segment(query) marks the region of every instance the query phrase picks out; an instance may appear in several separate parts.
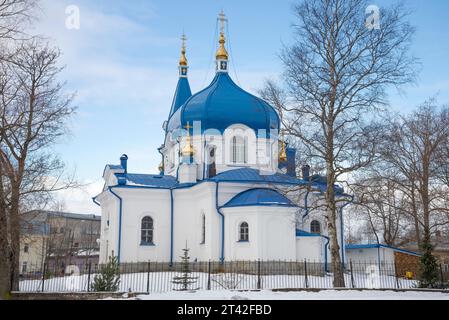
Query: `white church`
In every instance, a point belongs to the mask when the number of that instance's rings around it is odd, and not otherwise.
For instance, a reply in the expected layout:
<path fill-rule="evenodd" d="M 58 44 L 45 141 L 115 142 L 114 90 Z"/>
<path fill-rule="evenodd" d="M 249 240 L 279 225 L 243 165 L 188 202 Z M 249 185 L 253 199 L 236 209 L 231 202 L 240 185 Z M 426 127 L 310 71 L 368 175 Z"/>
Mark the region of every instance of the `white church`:
<path fill-rule="evenodd" d="M 309 210 L 308 204 L 321 197 L 326 186 L 321 177 L 309 175 L 309 166 L 303 166 L 301 177 L 296 176 L 296 150 L 287 146 L 280 133 L 280 118 L 275 109 L 263 100 L 247 92 L 234 83 L 228 72 L 229 61 L 225 43 L 224 14 L 220 14 L 221 29 L 216 57 L 216 73 L 211 83 L 201 91 L 192 95 L 188 79 L 188 68 L 184 36 L 179 67 L 179 79 L 167 121 L 163 125 L 164 142 L 158 150 L 162 158 L 158 174 L 132 173 L 128 171 L 128 157 L 123 154 L 118 165 L 106 165 L 103 173 L 104 189 L 93 199 L 101 208 L 100 264 L 106 262 L 110 256 L 116 256 L 120 262 L 132 262 L 155 261 L 169 263 L 179 261 L 182 250 L 187 245 L 191 259 L 197 261 L 270 260 L 311 260 L 327 262 L 329 257 L 329 241 L 324 212 L 319 210 Z M 345 260 L 343 225 L 343 207 L 339 207 L 338 236 L 342 259 Z M 345 197 L 343 189 L 335 185 L 336 195 Z"/>

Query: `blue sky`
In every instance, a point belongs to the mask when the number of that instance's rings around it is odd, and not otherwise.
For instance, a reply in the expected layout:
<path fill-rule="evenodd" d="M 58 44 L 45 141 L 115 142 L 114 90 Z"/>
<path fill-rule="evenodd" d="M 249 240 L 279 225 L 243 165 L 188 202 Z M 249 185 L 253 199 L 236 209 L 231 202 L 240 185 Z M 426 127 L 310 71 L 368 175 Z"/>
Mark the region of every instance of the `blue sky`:
<path fill-rule="evenodd" d="M 48 37 L 61 48 L 63 55 L 61 62 L 67 66 L 61 78 L 67 82 L 67 89 L 78 93 L 75 102 L 78 112 L 71 125 L 71 134 L 56 146 L 55 150 L 67 164 L 70 169 L 75 169 L 79 180 L 89 185 L 81 190 L 61 192 L 66 211 L 81 212 L 99 212 L 98 208 L 91 204 L 90 198 L 101 190 L 102 183 L 101 176 L 105 163 L 117 163 L 120 155 L 127 152 L 129 159 L 129 171 L 155 174 L 161 158 L 156 149 L 163 143 L 162 124 L 168 114 L 177 80 L 177 65 L 180 49 L 180 36 L 184 30 L 188 38 L 187 53 L 190 68 L 189 78 L 193 93 L 207 85 L 214 75 L 213 57 L 216 46 L 214 42 L 217 15 L 222 8 L 229 19 L 229 33 L 228 46 L 231 56 L 231 75 L 242 87 L 251 92 L 256 92 L 266 78 L 278 76 L 282 68 L 277 55 L 283 43 L 291 42 L 292 34 L 291 25 L 294 21 L 291 8 L 293 1 L 266 0 L 229 0 L 225 1 L 211 0 L 177 1 L 151 0 L 43 0 L 40 19 L 34 30 Z M 413 10 L 411 21 L 417 28 L 412 51 L 422 62 L 418 83 L 407 87 L 401 92 L 391 91 L 390 101 L 394 110 L 409 110 L 430 96 L 437 94 L 441 103 L 449 103 L 449 41 L 447 21 L 449 1 L 441 0 L 420 1 L 411 0 L 404 3 Z M 67 5 L 77 5 L 80 10 L 80 30 L 70 30 L 65 27 Z M 373 4 L 388 4 L 389 1 L 372 1 Z"/>

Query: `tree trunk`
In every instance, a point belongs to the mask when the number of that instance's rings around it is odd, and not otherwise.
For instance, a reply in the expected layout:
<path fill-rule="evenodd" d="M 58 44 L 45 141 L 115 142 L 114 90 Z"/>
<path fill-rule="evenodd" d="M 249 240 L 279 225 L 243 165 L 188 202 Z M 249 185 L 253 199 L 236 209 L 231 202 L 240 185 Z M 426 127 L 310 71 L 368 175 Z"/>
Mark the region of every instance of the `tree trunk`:
<path fill-rule="evenodd" d="M 19 264 L 20 250 L 20 236 L 21 230 L 19 209 L 20 211 L 20 185 L 13 184 L 11 198 L 10 225 L 11 248 L 10 257 L 10 263 L 11 291 L 19 291 L 19 278 L 20 268 Z"/>
<path fill-rule="evenodd" d="M 10 257 L 7 235 L 7 227 L 6 214 L 4 210 L 0 207 L 0 300 L 7 298 L 8 294 L 11 290 L 10 289 L 10 266 L 9 255 Z"/>
<path fill-rule="evenodd" d="M 333 140 L 330 138 L 328 143 L 327 168 L 327 178 L 326 197 L 327 219 L 328 233 L 330 240 L 331 263 L 333 274 L 333 287 L 345 287 L 345 285 L 342 262 L 340 255 L 340 247 L 338 242 L 337 223 L 337 208 L 335 198 L 334 186 L 335 182 L 335 174 L 333 164 L 334 164 L 333 153 Z M 328 136 L 332 137 L 332 135 Z"/>

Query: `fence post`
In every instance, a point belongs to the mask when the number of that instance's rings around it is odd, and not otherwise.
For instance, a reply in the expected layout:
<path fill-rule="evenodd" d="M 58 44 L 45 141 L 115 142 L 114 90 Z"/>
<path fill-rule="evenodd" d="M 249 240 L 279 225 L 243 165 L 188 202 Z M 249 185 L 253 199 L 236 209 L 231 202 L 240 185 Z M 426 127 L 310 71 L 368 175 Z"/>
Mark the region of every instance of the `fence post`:
<path fill-rule="evenodd" d="M 207 286 L 207 290 L 211 290 L 211 261 L 209 258 L 208 265 L 208 277 Z"/>
<path fill-rule="evenodd" d="M 87 292 L 90 292 L 90 288 L 91 276 L 91 261 L 89 261 L 88 268 L 88 277 L 87 288 Z"/>
<path fill-rule="evenodd" d="M 400 285 L 398 276 L 398 272 L 397 268 L 396 261 L 394 261 L 394 270 L 396 282 L 396 285 L 397 289 L 400 289 Z"/>
<path fill-rule="evenodd" d="M 257 263 L 257 289 L 260 290 L 261 288 L 261 263 L 260 258 Z"/>
<path fill-rule="evenodd" d="M 150 291 L 150 261 L 148 261 L 147 266 L 147 293 L 151 292 Z"/>
<path fill-rule="evenodd" d="M 307 266 L 307 262 L 305 258 L 304 260 L 304 264 L 305 278 L 305 287 L 307 288 L 309 287 L 308 280 Z"/>
<path fill-rule="evenodd" d="M 45 262 L 43 266 L 42 282 L 42 287 L 41 292 L 44 292 L 45 281 L 45 277 L 46 273 L 47 265 Z"/>
<path fill-rule="evenodd" d="M 353 269 L 352 259 L 350 259 L 350 268 L 351 282 L 352 288 L 355 288 L 355 284 L 354 280 Z"/>

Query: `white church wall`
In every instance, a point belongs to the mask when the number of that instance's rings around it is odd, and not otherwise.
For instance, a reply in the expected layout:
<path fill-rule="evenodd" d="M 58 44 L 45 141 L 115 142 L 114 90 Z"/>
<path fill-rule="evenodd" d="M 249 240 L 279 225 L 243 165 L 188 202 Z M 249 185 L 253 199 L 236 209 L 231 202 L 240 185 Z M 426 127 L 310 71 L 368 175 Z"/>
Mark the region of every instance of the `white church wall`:
<path fill-rule="evenodd" d="M 324 250 L 325 240 L 323 237 L 315 236 L 308 236 L 304 237 L 296 237 L 296 258 L 299 262 L 305 259 L 309 261 L 324 262 L 325 258 L 324 257 Z M 329 252 L 328 255 L 329 258 Z"/>
<path fill-rule="evenodd" d="M 168 190 L 156 189 L 122 188 L 115 188 L 114 192 L 118 194 L 122 199 L 122 220 L 120 262 L 151 261 L 168 261 L 168 257 L 170 241 L 170 196 Z M 154 245 L 141 245 L 141 222 L 144 216 L 150 216 L 153 220 L 153 239 Z M 118 219 L 114 219 L 114 223 L 110 226 L 117 230 L 119 225 Z M 118 233 L 115 239 L 118 243 Z M 118 215 L 118 207 L 115 214 Z"/>
<path fill-rule="evenodd" d="M 327 225 L 327 222 L 325 218 L 326 213 L 325 210 L 319 207 L 324 207 L 324 201 L 321 194 L 310 193 L 308 197 L 308 204 L 310 209 L 309 213 L 305 218 L 299 217 L 299 223 L 298 228 L 307 232 L 311 232 L 311 223 L 314 219 L 320 222 L 321 232 L 322 235 L 329 236 Z M 346 252 L 344 248 L 345 236 L 343 232 L 343 245 L 342 242 L 341 232 L 340 213 L 338 209 L 336 222 L 337 228 L 337 237 L 338 243 L 340 247 L 340 258 L 342 255 L 342 247 L 345 262 L 347 262 Z M 345 219 L 345 212 L 343 209 L 343 223 Z M 302 201 L 302 206 L 304 205 L 304 201 Z"/>
<path fill-rule="evenodd" d="M 118 224 L 118 200 L 107 190 L 97 197 L 97 201 L 101 202 L 101 220 L 100 243 L 100 254 L 99 259 L 100 263 L 106 263 L 109 257 L 117 254 Z"/>
<path fill-rule="evenodd" d="M 261 229 L 265 231 L 259 236 L 259 242 L 261 246 L 259 249 L 261 259 L 276 260 L 294 260 L 296 256 L 296 245 L 295 241 L 296 235 L 295 216 L 296 208 L 270 207 L 259 207 L 260 217 L 260 222 Z"/>
<path fill-rule="evenodd" d="M 195 186 L 191 188 L 179 189 L 174 190 L 174 255 L 175 261 L 180 261 L 180 256 L 187 243 L 188 248 L 190 249 L 189 254 L 192 261 L 206 261 L 210 259 L 215 260 L 219 260 L 220 233 L 221 233 L 219 216 L 216 212 L 215 205 L 215 184 L 207 182 Z M 202 216 L 204 213 L 206 220 L 206 235 L 205 242 L 202 244 Z"/>
<path fill-rule="evenodd" d="M 271 260 L 281 259 L 288 260 L 295 258 L 295 230 L 294 215 L 291 208 L 271 207 L 266 207 L 259 206 L 255 207 L 247 207 L 225 208 L 222 210 L 225 215 L 225 260 L 256 260 L 258 259 Z M 247 222 L 249 226 L 249 242 L 244 242 L 239 241 L 239 229 L 242 222 Z"/>

